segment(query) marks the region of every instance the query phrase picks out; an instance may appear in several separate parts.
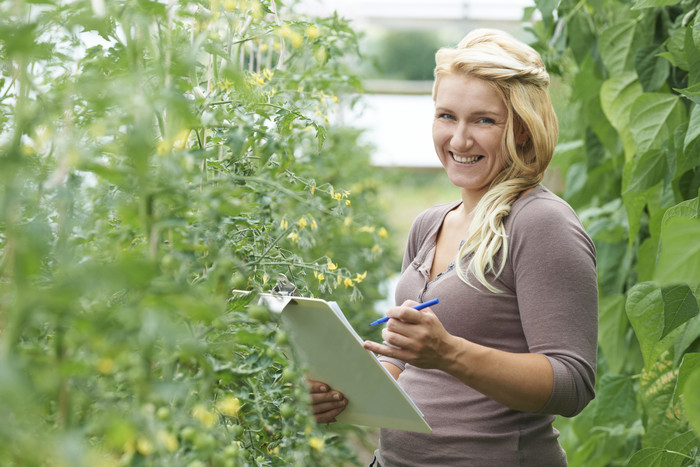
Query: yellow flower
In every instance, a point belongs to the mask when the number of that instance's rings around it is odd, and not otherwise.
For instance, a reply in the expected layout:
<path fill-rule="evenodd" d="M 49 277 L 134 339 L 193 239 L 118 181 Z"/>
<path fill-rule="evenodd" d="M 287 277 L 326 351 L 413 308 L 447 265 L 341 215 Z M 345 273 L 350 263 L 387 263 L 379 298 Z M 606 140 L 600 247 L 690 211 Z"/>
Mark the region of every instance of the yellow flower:
<path fill-rule="evenodd" d="M 267 274 L 265 272 L 262 277 L 263 284 L 266 284 L 269 278 Z"/>
<path fill-rule="evenodd" d="M 381 227 L 378 231 L 378 236 L 383 239 L 387 238 L 388 236 L 388 232 L 385 227 Z"/>
<path fill-rule="evenodd" d="M 224 0 L 224 1 L 223 5 L 225 10 L 230 11 L 234 10 L 237 6 L 237 2 L 234 0 Z"/>
<path fill-rule="evenodd" d="M 313 194 L 315 193 L 315 185 L 312 185 L 310 190 L 312 195 Z"/>
<path fill-rule="evenodd" d="M 324 440 L 318 437 L 314 436 L 312 436 L 309 440 L 309 444 L 311 448 L 317 451 L 320 451 L 324 449 Z"/>
<path fill-rule="evenodd" d="M 316 230 L 318 227 L 318 226 L 315 220 L 312 219 L 311 222 L 311 228 L 312 230 Z"/>
<path fill-rule="evenodd" d="M 331 98 L 333 101 L 333 102 L 337 104 L 339 102 L 338 97 L 333 94 L 331 94 Z"/>
<path fill-rule="evenodd" d="M 308 225 L 308 222 L 305 217 L 303 217 L 299 219 L 298 223 L 300 228 L 303 228 Z"/>
<path fill-rule="evenodd" d="M 288 228 L 288 223 L 287 221 L 283 219 L 280 223 L 280 229 L 285 230 Z"/>
<path fill-rule="evenodd" d="M 342 197 L 341 193 L 335 193 L 333 196 L 334 199 L 340 201 Z"/>
<path fill-rule="evenodd" d="M 325 277 L 323 273 L 319 273 L 317 277 L 320 284 L 322 282 Z"/>
<path fill-rule="evenodd" d="M 299 241 L 299 237 L 297 233 L 296 232 L 292 232 L 286 237 L 288 238 L 295 242 L 297 242 Z"/>
<path fill-rule="evenodd" d="M 337 269 L 337 265 L 333 263 L 330 259 L 328 259 L 327 266 L 328 270 L 332 272 L 333 271 Z"/>
<path fill-rule="evenodd" d="M 265 68 L 262 73 L 264 78 L 269 81 L 270 80 L 271 80 L 274 75 L 274 72 L 271 71 L 267 68 Z"/>
<path fill-rule="evenodd" d="M 351 201 L 349 200 L 345 200 L 345 203 L 347 206 L 351 206 Z"/>
<path fill-rule="evenodd" d="M 313 273 L 315 277 L 318 277 L 318 271 L 316 270 L 314 270 Z"/>
<path fill-rule="evenodd" d="M 193 417 L 201 422 L 204 426 L 211 426 L 215 423 L 216 419 L 215 414 L 211 411 L 207 410 L 203 404 L 199 404 L 194 407 L 193 412 Z"/>
<path fill-rule="evenodd" d="M 178 449 L 179 445 L 177 438 L 173 435 L 164 430 L 160 430 L 156 435 L 159 442 L 170 452 L 174 452 Z"/>
<path fill-rule="evenodd" d="M 380 253 L 382 251 L 381 247 L 377 244 L 376 244 L 371 248 L 372 253 Z"/>
<path fill-rule="evenodd" d="M 344 226 L 348 227 L 352 223 L 352 219 L 353 220 L 351 216 L 347 216 L 344 220 Z"/>
<path fill-rule="evenodd" d="M 316 26 L 312 24 L 313 25 L 310 25 L 306 28 L 305 33 L 308 38 L 312 40 L 317 38 L 320 34 L 320 29 Z"/>
<path fill-rule="evenodd" d="M 98 360 L 97 364 L 97 368 L 98 372 L 104 375 L 112 374 L 114 370 L 114 363 L 112 359 L 108 357 L 103 357 Z"/>
<path fill-rule="evenodd" d="M 359 283 L 366 278 L 367 272 L 366 270 L 362 275 L 358 273 L 356 275 L 355 282 L 358 283 Z"/>
<path fill-rule="evenodd" d="M 350 278 L 345 278 L 344 280 L 344 284 L 346 288 L 351 287 L 354 285 L 353 282 L 354 281 Z"/>
<path fill-rule="evenodd" d="M 217 410 L 224 415 L 229 417 L 233 417 L 237 416 L 240 410 L 241 405 L 239 399 L 233 396 L 228 396 L 221 400 L 217 404 Z"/>
<path fill-rule="evenodd" d="M 365 225 L 365 226 L 360 227 L 359 232 L 362 232 L 371 233 L 375 231 L 375 227 L 373 226 L 369 226 Z"/>

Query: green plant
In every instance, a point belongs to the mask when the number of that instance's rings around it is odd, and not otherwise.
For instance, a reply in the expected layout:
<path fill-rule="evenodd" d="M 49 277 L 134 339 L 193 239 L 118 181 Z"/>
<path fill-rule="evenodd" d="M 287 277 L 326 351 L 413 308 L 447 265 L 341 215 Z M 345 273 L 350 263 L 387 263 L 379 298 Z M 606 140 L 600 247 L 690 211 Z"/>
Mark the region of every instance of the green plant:
<path fill-rule="evenodd" d="M 596 400 L 574 420 L 558 420 L 571 466 L 639 465 L 700 465 L 700 402 L 697 389 L 700 378 L 700 318 L 698 311 L 700 276 L 698 192 L 700 181 L 700 6 L 696 0 L 640 0 L 632 2 L 616 0 L 536 1 L 543 18 L 530 29 L 549 69 L 561 77 L 569 99 L 561 105 L 563 120 L 576 126 L 565 130 L 573 139 L 561 142 L 553 164 L 566 174 L 565 197 L 578 211 L 597 246 L 600 299 L 599 374 Z"/>
<path fill-rule="evenodd" d="M 10 1 L 0 4 L 0 256 L 0 464 L 11 465 L 337 465 L 358 460 L 343 435 L 363 432 L 350 427 L 331 431 L 312 423 L 301 370 L 286 359 L 286 338 L 273 315 L 231 289 L 268 290 L 283 272 L 305 293 L 338 300 L 356 323 L 368 323 L 378 286 L 397 265 L 378 204 L 375 178 L 368 172 L 369 156 L 356 131 L 336 128 L 328 122 L 340 100 L 350 101 L 358 83 L 346 65 L 356 52 L 356 37 L 345 21 L 337 17 L 313 20 L 298 17 L 274 0 L 155 1 L 151 0 Z"/>

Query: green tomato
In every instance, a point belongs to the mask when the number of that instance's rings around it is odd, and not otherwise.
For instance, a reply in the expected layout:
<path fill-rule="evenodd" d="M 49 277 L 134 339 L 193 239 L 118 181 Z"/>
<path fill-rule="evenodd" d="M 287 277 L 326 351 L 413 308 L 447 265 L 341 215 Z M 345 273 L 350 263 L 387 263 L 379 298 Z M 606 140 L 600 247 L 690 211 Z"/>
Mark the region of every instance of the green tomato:
<path fill-rule="evenodd" d="M 216 444 L 216 440 L 211 434 L 199 432 L 195 436 L 194 442 L 194 446 L 197 450 L 204 451 L 208 451 L 214 448 Z"/>
<path fill-rule="evenodd" d="M 296 413 L 296 409 L 293 405 L 285 403 L 280 406 L 280 413 L 283 417 L 288 419 L 293 417 Z"/>
<path fill-rule="evenodd" d="M 283 383 L 287 383 L 296 381 L 298 376 L 296 372 L 291 368 L 290 367 L 286 367 L 282 372 L 281 376 L 281 380 Z"/>
<path fill-rule="evenodd" d="M 275 337 L 275 341 L 278 345 L 283 346 L 285 346 L 289 344 L 289 336 L 287 332 L 279 328 L 276 332 Z"/>
<path fill-rule="evenodd" d="M 266 323 L 270 321 L 270 312 L 266 307 L 258 305 L 250 305 L 248 308 L 248 315 L 253 319 L 261 323 Z"/>
<path fill-rule="evenodd" d="M 193 427 L 189 426 L 185 426 L 180 432 L 180 436 L 182 440 L 187 442 L 191 442 L 195 439 L 196 431 Z"/>
<path fill-rule="evenodd" d="M 156 412 L 156 416 L 158 420 L 163 421 L 167 420 L 171 417 L 171 412 L 169 408 L 162 406 L 164 407 L 159 407 Z"/>

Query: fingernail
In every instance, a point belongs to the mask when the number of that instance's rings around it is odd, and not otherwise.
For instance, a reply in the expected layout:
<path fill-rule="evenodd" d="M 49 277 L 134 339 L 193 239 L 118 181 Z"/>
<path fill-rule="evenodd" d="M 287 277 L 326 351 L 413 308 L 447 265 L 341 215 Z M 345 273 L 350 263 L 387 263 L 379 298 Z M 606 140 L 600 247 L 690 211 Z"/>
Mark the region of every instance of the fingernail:
<path fill-rule="evenodd" d="M 327 392 L 328 390 L 329 389 L 325 386 L 320 386 L 319 390 L 322 392 Z"/>
<path fill-rule="evenodd" d="M 340 395 L 336 393 L 332 395 L 333 399 L 338 400 L 340 400 Z"/>

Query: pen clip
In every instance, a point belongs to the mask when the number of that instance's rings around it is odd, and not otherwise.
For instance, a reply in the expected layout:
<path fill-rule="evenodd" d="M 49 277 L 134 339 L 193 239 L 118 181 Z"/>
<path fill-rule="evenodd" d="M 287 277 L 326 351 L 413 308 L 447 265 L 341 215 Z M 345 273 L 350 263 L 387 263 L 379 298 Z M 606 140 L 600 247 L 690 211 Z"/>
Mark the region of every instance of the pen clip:
<path fill-rule="evenodd" d="M 274 295 L 293 296 L 300 296 L 296 286 L 287 278 L 285 274 L 279 273 L 277 277 L 276 285 L 272 288 L 272 292 Z"/>

